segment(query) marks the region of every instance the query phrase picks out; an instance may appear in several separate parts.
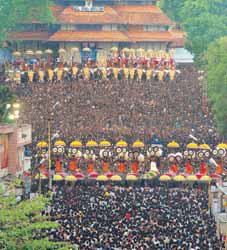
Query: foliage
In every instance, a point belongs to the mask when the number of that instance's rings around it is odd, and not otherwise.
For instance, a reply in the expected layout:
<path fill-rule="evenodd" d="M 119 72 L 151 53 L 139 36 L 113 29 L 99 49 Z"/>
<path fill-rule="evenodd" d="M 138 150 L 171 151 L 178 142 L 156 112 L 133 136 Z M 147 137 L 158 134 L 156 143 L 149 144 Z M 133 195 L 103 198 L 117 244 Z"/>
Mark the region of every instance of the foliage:
<path fill-rule="evenodd" d="M 48 201 L 48 199 L 40 196 L 32 201 L 28 200 L 18 203 L 13 195 L 6 197 L 0 194 L 0 249 L 13 250 L 21 250 L 32 249 L 36 250 L 59 249 L 70 249 L 68 244 L 60 242 L 52 242 L 47 239 L 48 238 L 38 239 L 37 235 L 42 235 L 44 230 L 58 227 L 57 223 L 48 221 L 46 217 L 40 215 L 41 211 L 45 208 L 45 205 Z"/>
<path fill-rule="evenodd" d="M 221 134 L 226 135 L 227 133 L 227 70 L 226 72 L 227 64 L 227 37 L 223 37 L 214 42 L 209 45 L 208 50 L 206 54 L 207 66 L 207 73 L 208 95 L 215 115 L 215 119 L 219 130 Z"/>
<path fill-rule="evenodd" d="M 8 89 L 10 88 L 4 85 L 0 85 L 0 122 L 4 122 L 4 117 L 6 110 L 6 106 L 7 104 L 11 104 L 15 99 L 16 98 L 14 94 L 10 89 Z"/>
<path fill-rule="evenodd" d="M 7 35 L 7 33 L 13 29 L 17 23 L 22 22 L 28 21 L 28 22 L 35 19 L 37 21 L 50 23 L 53 19 L 52 14 L 49 7 L 51 1 L 47 0 L 6 0 L 0 0 L 0 7 L 1 5 L 0 12 L 0 44 L 6 39 Z"/>
<path fill-rule="evenodd" d="M 227 23 L 227 5 L 226 0 L 198 0 L 194 1 L 190 0 L 186 0 L 182 1 L 178 0 L 162 0 L 161 5 L 164 11 L 172 18 L 176 21 L 181 23 L 182 28 L 186 31 L 187 37 L 186 48 L 195 55 L 195 62 L 200 66 L 205 64 L 204 54 L 207 49 L 209 44 L 219 38 L 223 36 L 227 35 L 227 31 L 226 27 Z"/>
<path fill-rule="evenodd" d="M 181 20 L 181 18 L 180 13 L 185 1 L 187 0 L 161 0 L 160 2 L 160 6 L 163 10 L 170 18 L 176 22 L 180 22 Z"/>

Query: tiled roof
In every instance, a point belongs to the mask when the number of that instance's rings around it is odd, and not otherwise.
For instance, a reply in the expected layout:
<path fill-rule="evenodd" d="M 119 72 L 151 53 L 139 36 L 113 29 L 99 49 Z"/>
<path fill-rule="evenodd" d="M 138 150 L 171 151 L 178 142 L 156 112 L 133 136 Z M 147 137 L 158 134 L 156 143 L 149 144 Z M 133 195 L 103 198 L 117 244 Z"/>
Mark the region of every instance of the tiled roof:
<path fill-rule="evenodd" d="M 34 32 L 11 32 L 9 35 L 8 39 L 11 40 L 17 40 L 30 41 L 34 40 L 35 41 L 44 41 L 48 40 L 48 38 L 49 36 L 47 31 L 38 31 Z"/>
<path fill-rule="evenodd" d="M 118 14 L 114 9 L 109 6 L 105 6 L 103 12 L 84 12 L 74 11 L 72 6 L 68 6 L 70 7 L 65 8 L 57 18 L 57 21 L 61 23 L 83 24 L 113 24 L 122 23 L 121 17 Z"/>
<path fill-rule="evenodd" d="M 130 42 L 131 41 L 136 42 L 170 42 L 174 39 L 173 38 L 170 32 L 166 31 L 153 32 L 139 31 L 129 31 L 124 33 L 129 37 Z"/>
<path fill-rule="evenodd" d="M 179 30 L 171 30 L 170 33 L 172 34 L 173 38 L 174 39 L 172 45 L 171 43 L 171 47 L 175 48 L 179 48 L 184 47 L 185 42 L 186 40 L 185 35 L 186 37 L 186 32 Z"/>
<path fill-rule="evenodd" d="M 121 32 L 119 31 L 62 31 L 62 30 L 57 32 L 49 38 L 49 41 L 61 41 L 76 42 L 81 41 L 106 42 L 113 42 L 111 41 L 120 42 L 128 42 L 129 40 L 127 36 Z"/>
<path fill-rule="evenodd" d="M 153 5 L 141 6 L 131 6 L 123 5 L 125 6 L 117 5 L 113 7 L 116 11 L 121 17 L 123 22 L 128 24 L 147 25 L 172 25 L 173 23 L 163 12 L 162 10 L 157 7 Z"/>

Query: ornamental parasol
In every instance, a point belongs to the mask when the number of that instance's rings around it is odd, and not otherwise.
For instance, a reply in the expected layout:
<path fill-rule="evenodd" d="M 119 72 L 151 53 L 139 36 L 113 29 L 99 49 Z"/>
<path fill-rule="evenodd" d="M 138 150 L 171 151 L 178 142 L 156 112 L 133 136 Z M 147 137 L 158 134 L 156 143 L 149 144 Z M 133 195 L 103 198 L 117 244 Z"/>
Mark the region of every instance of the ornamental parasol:
<path fill-rule="evenodd" d="M 48 146 L 47 142 L 43 141 L 41 141 L 37 143 L 37 147 L 40 148 L 44 148 L 48 147 Z"/>
<path fill-rule="evenodd" d="M 61 175 L 57 174 L 56 173 L 53 177 L 53 180 L 56 181 L 62 181 L 64 179 Z"/>
<path fill-rule="evenodd" d="M 90 142 L 89 140 L 86 144 L 86 147 L 94 147 L 98 146 L 97 142 L 92 140 Z"/>
<path fill-rule="evenodd" d="M 65 146 L 66 145 L 64 141 L 59 140 L 55 142 L 54 145 L 55 146 Z"/>
<path fill-rule="evenodd" d="M 111 178 L 113 175 L 113 173 L 109 172 L 105 174 L 107 175 L 106 176 L 109 178 Z"/>
<path fill-rule="evenodd" d="M 99 175 L 96 179 L 98 181 L 108 181 L 108 180 L 107 176 L 103 175 Z"/>
<path fill-rule="evenodd" d="M 117 52 L 118 50 L 118 48 L 117 47 L 113 47 L 109 50 L 112 52 Z"/>
<path fill-rule="evenodd" d="M 43 179 L 41 180 L 46 179 L 48 179 L 46 178 L 48 177 L 43 174 L 39 174 L 41 175 L 37 174 L 35 177 L 35 179 Z"/>
<path fill-rule="evenodd" d="M 66 50 L 63 48 L 61 48 L 57 51 L 60 53 L 66 53 Z"/>
<path fill-rule="evenodd" d="M 116 147 L 127 147 L 128 146 L 127 142 L 126 142 L 122 140 L 120 142 L 119 140 L 116 144 Z"/>
<path fill-rule="evenodd" d="M 223 143 L 221 143 L 216 146 L 218 149 L 222 148 L 223 149 L 227 149 L 227 144 Z"/>
<path fill-rule="evenodd" d="M 71 52 L 74 53 L 79 52 L 79 49 L 77 47 L 73 47 L 72 49 L 71 47 Z"/>
<path fill-rule="evenodd" d="M 13 56 L 18 57 L 22 56 L 21 55 L 21 52 L 17 51 L 15 51 L 14 53 L 13 51 Z"/>
<path fill-rule="evenodd" d="M 90 48 L 86 47 L 81 50 L 84 52 L 90 52 L 92 50 Z"/>
<path fill-rule="evenodd" d="M 78 179 L 84 179 L 85 176 L 81 173 L 77 173 L 73 175 Z"/>
<path fill-rule="evenodd" d="M 173 178 L 174 180 L 175 181 L 180 181 L 178 182 L 185 181 L 185 177 L 182 175 L 178 175 Z"/>
<path fill-rule="evenodd" d="M 122 179 L 122 177 L 118 175 L 114 175 L 111 177 L 111 181 L 121 181 Z"/>
<path fill-rule="evenodd" d="M 70 147 L 74 147 L 74 148 L 78 147 L 82 147 L 82 143 L 79 141 L 74 141 L 70 143 Z"/>
<path fill-rule="evenodd" d="M 96 172 L 92 172 L 89 176 L 89 178 L 95 179 L 100 175 Z"/>
<path fill-rule="evenodd" d="M 189 181 L 198 181 L 198 177 L 197 179 L 196 175 L 190 175 L 186 177 L 186 180 Z"/>
<path fill-rule="evenodd" d="M 131 181 L 136 181 L 138 179 L 137 176 L 130 174 L 126 176 L 126 180 Z"/>
<path fill-rule="evenodd" d="M 38 55 L 39 56 L 43 54 L 44 53 L 40 50 L 36 50 L 38 51 L 35 51 L 35 55 Z"/>
<path fill-rule="evenodd" d="M 29 55 L 34 55 L 34 52 L 32 50 L 28 50 L 24 52 L 26 53 L 24 54 Z"/>
<path fill-rule="evenodd" d="M 53 54 L 53 51 L 50 49 L 46 49 L 45 52 L 47 54 Z"/>
<path fill-rule="evenodd" d="M 69 175 L 65 177 L 65 181 L 75 181 L 78 179 L 76 177 L 72 175 Z"/>
<path fill-rule="evenodd" d="M 143 148 L 145 146 L 143 142 L 141 141 L 135 141 L 132 146 L 134 148 Z"/>
<path fill-rule="evenodd" d="M 171 177 L 167 175 L 163 175 L 162 176 L 161 175 L 159 179 L 161 180 L 159 181 L 171 181 Z"/>
<path fill-rule="evenodd" d="M 101 141 L 99 144 L 99 146 L 104 147 L 110 147 L 111 145 L 112 144 L 108 141 Z"/>
<path fill-rule="evenodd" d="M 178 148 L 181 146 L 175 141 L 173 141 L 167 144 L 168 149 L 169 148 Z"/>
<path fill-rule="evenodd" d="M 186 147 L 189 149 L 198 149 L 199 148 L 197 144 L 195 143 L 189 143 L 189 145 L 188 143 Z"/>

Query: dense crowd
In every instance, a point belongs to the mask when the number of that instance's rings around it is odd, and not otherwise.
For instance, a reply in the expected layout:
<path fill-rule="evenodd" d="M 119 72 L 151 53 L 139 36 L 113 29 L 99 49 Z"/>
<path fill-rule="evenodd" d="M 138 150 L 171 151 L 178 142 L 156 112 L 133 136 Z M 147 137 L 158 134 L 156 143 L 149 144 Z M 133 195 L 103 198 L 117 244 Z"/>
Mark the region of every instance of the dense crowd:
<path fill-rule="evenodd" d="M 17 93 L 24 106 L 22 110 L 21 117 L 22 122 L 27 122 L 32 124 L 35 141 L 46 138 L 47 132 L 47 120 L 53 112 L 52 133 L 58 131 L 62 139 L 67 141 L 71 141 L 77 138 L 84 140 L 91 139 L 101 140 L 103 138 L 116 141 L 123 138 L 130 142 L 138 138 L 145 141 L 145 142 L 155 134 L 160 136 L 161 140 L 165 143 L 173 139 L 185 144 L 188 140 L 188 135 L 193 134 L 201 141 L 211 144 L 218 142 L 218 136 L 214 124 L 212 114 L 207 104 L 203 102 L 202 93 L 202 85 L 199 79 L 201 76 L 194 67 L 191 66 L 181 69 L 181 74 L 173 81 L 168 82 L 151 80 L 150 81 L 112 80 L 77 80 L 70 82 L 53 82 L 13 85 L 13 88 Z"/>
<path fill-rule="evenodd" d="M 168 191 L 164 186 L 156 184 L 152 187 L 136 186 L 132 187 L 120 186 L 93 186 L 85 185 L 73 187 L 61 188 L 54 187 L 54 196 L 52 205 L 42 214 L 51 215 L 51 220 L 60 223 L 60 228 L 50 230 L 48 234 L 51 240 L 70 242 L 80 250 L 104 249 L 113 250 L 143 250 L 147 249 L 168 250 L 172 249 L 179 250 L 220 250 L 220 243 L 216 235 L 216 227 L 214 217 L 209 214 L 208 207 L 208 199 L 207 192 L 198 187 L 190 188 L 170 187 Z"/>

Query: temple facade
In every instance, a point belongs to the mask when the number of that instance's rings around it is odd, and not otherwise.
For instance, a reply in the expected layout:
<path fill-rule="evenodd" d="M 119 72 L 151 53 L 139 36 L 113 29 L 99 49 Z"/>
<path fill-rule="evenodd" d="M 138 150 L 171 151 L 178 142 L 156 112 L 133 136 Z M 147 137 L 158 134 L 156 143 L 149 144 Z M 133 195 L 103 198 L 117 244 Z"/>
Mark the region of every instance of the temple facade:
<path fill-rule="evenodd" d="M 23 51 L 30 49 L 34 50 L 51 48 L 52 50 L 57 51 L 62 47 L 68 52 L 63 55 L 67 58 L 74 56 L 77 60 L 82 61 L 87 52 L 83 48 L 89 48 L 89 55 L 93 60 L 97 60 L 101 57 L 107 57 L 111 47 L 116 47 L 120 49 L 125 48 L 140 48 L 156 50 L 167 50 L 173 46 L 179 40 L 179 36 L 175 36 L 175 32 L 171 32 L 175 24 L 162 12 L 162 10 L 155 5 L 155 1 L 119 0 L 87 0 L 83 1 L 69 0 L 58 0 L 50 7 L 54 17 L 54 21 L 51 25 L 34 21 L 29 24 L 24 23 L 18 24 L 15 31 L 11 32 L 9 39 L 12 42 L 15 49 Z M 76 54 L 72 55 L 71 48 L 79 48 Z"/>

